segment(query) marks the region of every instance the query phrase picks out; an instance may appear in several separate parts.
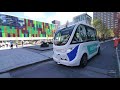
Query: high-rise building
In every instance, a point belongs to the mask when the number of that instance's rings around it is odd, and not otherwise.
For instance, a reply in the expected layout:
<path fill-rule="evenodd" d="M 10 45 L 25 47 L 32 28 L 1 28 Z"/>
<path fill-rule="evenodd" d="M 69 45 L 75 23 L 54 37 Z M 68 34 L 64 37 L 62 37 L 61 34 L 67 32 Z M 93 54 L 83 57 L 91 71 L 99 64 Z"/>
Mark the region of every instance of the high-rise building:
<path fill-rule="evenodd" d="M 22 18 L 17 17 L 8 15 L 0 14 L 0 41 L 3 40 L 38 40 L 42 39 L 40 40 L 47 39 L 45 40 L 52 39 L 53 39 L 54 34 L 56 30 L 56 25 L 54 24 L 42 22 L 28 19 Z"/>
<path fill-rule="evenodd" d="M 65 24 L 61 25 L 57 28 L 60 28 L 58 29 L 66 27 L 66 23 L 69 27 L 70 26 L 78 22 L 81 22 L 91 25 L 91 23 L 92 17 L 87 14 L 88 13 L 83 13 L 83 14 L 73 17 L 73 21 L 69 22 L 67 21 Z"/>
<path fill-rule="evenodd" d="M 76 23 L 81 21 L 86 23 L 90 25 L 91 25 L 91 23 L 92 17 L 87 14 L 88 13 L 84 13 L 82 14 L 77 16 L 73 18 L 73 22 Z"/>
<path fill-rule="evenodd" d="M 119 38 L 120 36 L 120 12 L 118 12 L 117 15 L 118 23 L 118 27 L 116 29 L 118 32 Z"/>
<path fill-rule="evenodd" d="M 117 16 L 118 12 L 93 12 L 93 19 L 100 19 L 105 26 L 109 29 L 113 29 L 113 30 L 117 28 L 118 28 L 118 20 Z"/>

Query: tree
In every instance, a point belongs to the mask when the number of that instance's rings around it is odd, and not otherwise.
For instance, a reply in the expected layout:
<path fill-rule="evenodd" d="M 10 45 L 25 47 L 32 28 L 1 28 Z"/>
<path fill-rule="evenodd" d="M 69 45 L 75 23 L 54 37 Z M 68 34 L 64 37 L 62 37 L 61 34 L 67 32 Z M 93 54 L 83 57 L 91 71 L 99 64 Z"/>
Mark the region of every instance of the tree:
<path fill-rule="evenodd" d="M 94 19 L 93 21 L 93 25 L 96 29 L 100 31 L 102 26 L 102 23 L 100 19 Z"/>
<path fill-rule="evenodd" d="M 102 22 L 100 19 L 94 19 L 93 22 L 93 26 L 95 27 L 97 31 L 97 35 L 98 37 L 104 39 L 102 40 L 109 38 L 110 37 L 114 37 L 114 33 L 113 30 L 108 29 Z"/>
<path fill-rule="evenodd" d="M 103 37 L 101 38 L 106 39 L 107 39 L 109 32 L 108 28 L 103 24 L 102 27 L 102 35 Z"/>
<path fill-rule="evenodd" d="M 92 24 L 94 24 L 92 25 L 96 28 L 97 32 L 97 35 L 100 39 L 102 36 L 102 30 L 103 32 L 102 27 L 102 21 L 99 19 L 94 19 Z"/>
<path fill-rule="evenodd" d="M 114 33 L 112 29 L 108 29 L 106 35 L 107 33 L 107 37 L 109 37 L 107 38 L 114 37 Z"/>
<path fill-rule="evenodd" d="M 120 29 L 116 28 L 112 31 L 114 31 L 114 35 L 117 37 L 119 37 L 119 30 Z"/>

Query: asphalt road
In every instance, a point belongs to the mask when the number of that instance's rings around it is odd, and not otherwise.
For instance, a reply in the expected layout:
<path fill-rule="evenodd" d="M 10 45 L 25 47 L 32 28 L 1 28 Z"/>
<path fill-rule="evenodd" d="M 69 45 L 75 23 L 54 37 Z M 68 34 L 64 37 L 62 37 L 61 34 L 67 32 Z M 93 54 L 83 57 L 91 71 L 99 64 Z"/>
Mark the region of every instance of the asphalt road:
<path fill-rule="evenodd" d="M 117 76 L 116 72 L 118 67 L 116 58 L 115 49 L 113 46 L 113 41 L 111 41 L 101 44 L 101 55 L 93 57 L 88 63 L 88 64 L 85 68 L 75 67 L 68 67 L 63 65 L 59 65 L 54 62 L 53 59 L 52 59 L 48 61 L 38 63 L 31 65 L 26 66 L 16 69 L 10 71 L 6 73 L 8 75 L 9 73 L 9 77 L 14 78 L 115 78 Z M 41 54 L 41 53 L 45 51 L 39 51 L 30 49 L 26 49 L 29 51 Z"/>

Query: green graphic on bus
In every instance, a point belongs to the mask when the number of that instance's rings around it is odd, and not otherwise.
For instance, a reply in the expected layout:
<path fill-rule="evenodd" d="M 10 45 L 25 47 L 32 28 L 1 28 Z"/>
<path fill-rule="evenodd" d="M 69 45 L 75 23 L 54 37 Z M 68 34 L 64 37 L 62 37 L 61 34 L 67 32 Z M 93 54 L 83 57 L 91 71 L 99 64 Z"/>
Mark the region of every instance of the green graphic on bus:
<path fill-rule="evenodd" d="M 87 47 L 89 54 L 92 54 L 97 51 L 97 45 L 99 44 L 94 43 L 96 44 L 88 45 Z"/>

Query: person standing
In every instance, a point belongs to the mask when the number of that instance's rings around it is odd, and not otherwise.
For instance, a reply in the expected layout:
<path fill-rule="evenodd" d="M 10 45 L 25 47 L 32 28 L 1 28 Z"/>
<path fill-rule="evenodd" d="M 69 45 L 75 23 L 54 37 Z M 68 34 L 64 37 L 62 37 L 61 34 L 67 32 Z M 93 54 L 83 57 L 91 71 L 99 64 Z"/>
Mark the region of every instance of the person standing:
<path fill-rule="evenodd" d="M 22 48 L 24 43 L 22 40 Z"/>
<path fill-rule="evenodd" d="M 16 48 L 18 48 L 18 42 L 16 42 Z"/>
<path fill-rule="evenodd" d="M 10 48 L 13 49 L 13 41 L 10 41 Z"/>

